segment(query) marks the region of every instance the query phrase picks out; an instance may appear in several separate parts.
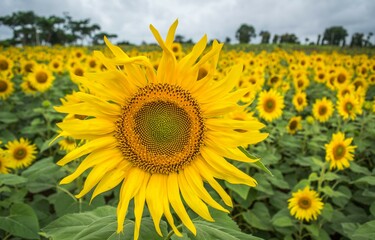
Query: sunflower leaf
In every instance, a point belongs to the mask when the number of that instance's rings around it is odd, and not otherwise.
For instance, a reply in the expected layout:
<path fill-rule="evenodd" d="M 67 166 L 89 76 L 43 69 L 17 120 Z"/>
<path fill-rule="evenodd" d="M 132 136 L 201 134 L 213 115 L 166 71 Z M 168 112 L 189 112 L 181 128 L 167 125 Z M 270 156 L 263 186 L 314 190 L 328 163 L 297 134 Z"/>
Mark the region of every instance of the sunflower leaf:
<path fill-rule="evenodd" d="M 274 175 L 272 173 L 260 160 L 249 164 L 254 165 L 258 167 L 259 168 L 272 176 Z M 250 154 L 246 149 L 241 146 L 237 147 L 248 157 L 251 159 L 259 159 L 259 158 Z"/>
<path fill-rule="evenodd" d="M 124 224 L 124 233 L 120 234 L 116 234 L 117 225 L 116 212 L 116 208 L 109 206 L 103 206 L 92 211 L 79 213 L 67 214 L 57 219 L 42 229 L 44 231 L 44 235 L 53 239 L 92 240 L 129 240 L 133 238 L 134 221 L 126 220 Z M 163 239 L 155 231 L 152 219 L 148 218 L 142 218 L 140 235 L 139 239 Z M 167 235 L 167 226 L 165 222 L 161 220 L 161 227 L 163 235 Z"/>
<path fill-rule="evenodd" d="M 39 224 L 38 219 L 33 209 L 29 205 L 22 203 L 16 203 L 11 206 L 9 216 L 4 217 L 0 217 L 0 228 L 13 235 L 26 239 L 40 239 L 38 234 L 39 228 Z"/>
<path fill-rule="evenodd" d="M 215 220 L 215 222 L 209 222 L 205 221 L 200 218 L 193 220 L 193 222 L 197 230 L 197 235 L 195 236 L 188 232 L 188 236 L 192 239 L 199 240 L 206 240 L 210 239 L 221 240 L 262 240 L 260 238 L 241 232 L 239 228 L 235 222 L 230 218 L 228 214 L 221 212 L 215 210 L 211 212 L 212 216 Z"/>

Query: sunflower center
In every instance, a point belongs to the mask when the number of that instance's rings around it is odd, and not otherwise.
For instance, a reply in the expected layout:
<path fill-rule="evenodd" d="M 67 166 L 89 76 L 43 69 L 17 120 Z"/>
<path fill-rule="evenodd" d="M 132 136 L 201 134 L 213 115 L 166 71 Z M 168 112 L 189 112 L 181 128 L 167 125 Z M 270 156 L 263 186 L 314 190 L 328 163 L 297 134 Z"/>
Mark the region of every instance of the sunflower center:
<path fill-rule="evenodd" d="M 300 97 L 297 98 L 297 103 L 300 105 L 302 105 L 304 101 L 302 101 L 304 100 Z"/>
<path fill-rule="evenodd" d="M 337 81 L 341 84 L 345 82 L 346 80 L 346 76 L 343 74 L 339 74 L 337 78 Z"/>
<path fill-rule="evenodd" d="M 353 104 L 351 102 L 347 102 L 345 105 L 345 108 L 347 112 L 351 112 L 353 108 Z"/>
<path fill-rule="evenodd" d="M 345 154 L 345 145 L 344 147 L 341 143 L 340 145 L 335 146 L 333 150 L 334 159 L 337 160 L 341 159 Z"/>
<path fill-rule="evenodd" d="M 48 77 L 47 73 L 46 73 L 42 71 L 38 72 L 36 75 L 36 79 L 38 83 L 43 83 L 47 82 L 48 78 Z"/>
<path fill-rule="evenodd" d="M 291 130 L 295 130 L 296 129 L 298 124 L 296 120 L 295 120 L 291 121 L 291 123 L 289 125 L 289 129 Z"/>
<path fill-rule="evenodd" d="M 53 62 L 53 67 L 57 69 L 59 67 L 59 63 L 55 62 L 54 64 Z"/>
<path fill-rule="evenodd" d="M 269 113 L 272 112 L 274 112 L 272 111 L 276 108 L 275 107 L 276 104 L 274 99 L 267 99 L 267 101 L 265 101 L 264 107 L 265 111 Z"/>
<path fill-rule="evenodd" d="M 276 84 L 279 80 L 280 79 L 276 76 L 273 76 L 270 81 L 272 84 Z"/>
<path fill-rule="evenodd" d="M 298 206 L 303 209 L 309 209 L 311 206 L 311 199 L 310 199 L 306 197 L 301 197 L 298 201 Z"/>
<path fill-rule="evenodd" d="M 319 115 L 325 115 L 327 111 L 327 110 L 326 106 L 320 106 L 319 109 L 318 113 L 319 111 Z"/>
<path fill-rule="evenodd" d="M 21 148 L 19 148 L 15 150 L 13 155 L 16 160 L 20 160 L 24 159 L 27 153 L 25 149 Z"/>
<path fill-rule="evenodd" d="M 25 72 L 30 73 L 32 72 L 33 64 L 31 63 L 27 63 L 24 67 Z"/>
<path fill-rule="evenodd" d="M 0 60 L 0 70 L 7 70 L 9 67 L 9 65 L 7 61 L 5 60 Z"/>
<path fill-rule="evenodd" d="M 321 73 L 318 75 L 319 80 L 320 79 L 324 79 L 325 75 Z"/>
<path fill-rule="evenodd" d="M 118 146 L 126 160 L 132 161 L 133 165 L 151 173 L 155 173 L 168 174 L 182 169 L 194 159 L 199 153 L 203 143 L 204 129 L 204 124 L 199 105 L 189 92 L 177 86 L 166 84 L 152 84 L 139 89 L 137 93 L 123 106 L 121 116 L 117 122 L 117 127 L 115 136 L 118 141 Z"/>
<path fill-rule="evenodd" d="M 6 92 L 7 88 L 8 90 L 8 85 L 6 81 L 2 80 L 0 80 L 0 92 Z"/>
<path fill-rule="evenodd" d="M 74 74 L 78 76 L 83 76 L 84 73 L 83 69 L 79 68 L 77 68 L 74 70 Z"/>
<path fill-rule="evenodd" d="M 304 83 L 303 80 L 299 80 L 297 85 L 298 85 L 299 88 L 303 87 Z"/>

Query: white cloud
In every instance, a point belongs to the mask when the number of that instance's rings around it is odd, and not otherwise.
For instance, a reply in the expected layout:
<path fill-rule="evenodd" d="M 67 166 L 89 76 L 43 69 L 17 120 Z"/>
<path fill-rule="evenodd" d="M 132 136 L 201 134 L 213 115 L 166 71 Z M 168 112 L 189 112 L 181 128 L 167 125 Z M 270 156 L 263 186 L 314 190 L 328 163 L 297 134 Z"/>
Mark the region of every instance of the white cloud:
<path fill-rule="evenodd" d="M 303 43 L 306 36 L 315 42 L 318 34 L 322 34 L 325 28 L 335 25 L 343 25 L 351 35 L 355 32 L 375 32 L 372 16 L 375 11 L 375 1 L 369 0 L 352 1 L 348 0 L 333 0 L 329 1 L 321 0 L 229 0 L 194 0 L 190 1 L 178 0 L 141 0 L 137 1 L 105 0 L 67 0 L 63 1 L 55 0 L 3 0 L 0 16 L 8 15 L 16 11 L 32 10 L 38 15 L 44 16 L 55 15 L 62 16 L 64 12 L 68 12 L 75 20 L 89 18 L 91 22 L 99 24 L 104 32 L 118 34 L 118 40 L 126 40 L 138 44 L 143 41 L 154 42 L 153 37 L 148 27 L 151 23 L 165 36 L 169 26 L 175 19 L 179 18 L 179 27 L 176 33 L 182 35 L 187 39 L 191 38 L 197 42 L 206 32 L 209 39 L 216 38 L 223 41 L 228 35 L 234 42 L 235 32 L 242 23 L 252 24 L 258 33 L 262 30 L 268 30 L 272 34 L 295 33 Z M 11 31 L 4 26 L 0 26 L 0 39 L 11 36 Z"/>

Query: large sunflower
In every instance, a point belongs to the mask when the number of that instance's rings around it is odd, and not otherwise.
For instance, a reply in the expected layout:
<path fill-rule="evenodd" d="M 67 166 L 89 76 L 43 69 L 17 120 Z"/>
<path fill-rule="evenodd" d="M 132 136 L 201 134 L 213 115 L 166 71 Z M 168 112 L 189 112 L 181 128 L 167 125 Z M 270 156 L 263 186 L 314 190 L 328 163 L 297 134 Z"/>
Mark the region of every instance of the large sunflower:
<path fill-rule="evenodd" d="M 229 212 L 212 198 L 202 183 L 207 182 L 221 197 L 226 205 L 232 206 L 231 199 L 215 179 L 223 179 L 231 183 L 256 186 L 255 180 L 232 165 L 224 157 L 245 162 L 253 162 L 237 147 L 259 142 L 265 139 L 268 134 L 258 132 L 264 125 L 255 120 L 229 120 L 223 116 L 245 108 L 236 104 L 248 89 L 233 91 L 240 76 L 242 66 L 235 66 L 225 79 L 216 82 L 213 78 L 222 44 L 214 41 L 211 49 L 202 57 L 207 41 L 206 35 L 195 45 L 189 54 L 177 61 L 172 50 L 174 35 L 178 22 L 176 21 L 169 30 L 166 40 L 162 40 L 158 31 L 150 24 L 151 31 L 164 51 L 156 73 L 148 57 L 140 56 L 131 58 L 118 47 L 113 45 L 105 38 L 105 42 L 115 57 L 107 58 L 100 52 L 94 52 L 99 62 L 104 64 L 108 71 L 96 73 L 88 73 L 81 77 L 75 77 L 87 92 L 78 92 L 74 95 L 81 101 L 57 107 L 57 111 L 70 114 L 88 116 L 84 119 L 69 118 L 58 124 L 62 131 L 60 135 L 85 140 L 84 144 L 67 154 L 58 164 L 64 165 L 82 156 L 87 155 L 75 172 L 63 179 L 62 184 L 70 183 L 88 169 L 92 168 L 78 197 L 82 197 L 96 186 L 92 198 L 121 184 L 119 204 L 117 210 L 118 226 L 117 231 L 122 232 L 130 200 L 134 199 L 135 228 L 134 239 L 138 238 L 143 209 L 146 202 L 157 232 L 161 235 L 159 223 L 162 216 L 166 218 L 176 235 L 183 236 L 175 225 L 171 207 L 187 228 L 195 234 L 196 229 L 185 209 L 182 198 L 191 209 L 208 221 L 213 221 L 208 209 L 207 205 L 225 212 Z M 211 64 L 206 77 L 197 81 L 200 66 L 207 63 Z"/>
<path fill-rule="evenodd" d="M 260 93 L 258 97 L 257 109 L 261 118 L 265 119 L 265 120 L 270 122 L 280 117 L 281 117 L 283 111 L 282 110 L 284 107 L 284 101 L 283 96 L 279 94 L 276 90 L 272 89 L 268 90 L 270 91 L 265 91 L 265 90 L 261 92 Z"/>
<path fill-rule="evenodd" d="M 35 144 L 31 144 L 29 140 L 28 139 L 20 138 L 20 140 L 16 140 L 8 142 L 5 146 L 7 147 L 10 161 L 10 167 L 15 168 L 24 168 L 29 166 L 35 160 L 37 151 L 36 150 L 36 146 Z"/>
<path fill-rule="evenodd" d="M 354 150 L 357 146 L 351 146 L 352 140 L 354 139 L 350 138 L 345 139 L 345 134 L 341 132 L 337 132 L 339 133 L 333 134 L 331 142 L 329 144 L 325 144 L 326 154 L 326 160 L 330 162 L 330 169 L 336 169 L 342 170 L 349 167 L 349 161 L 352 161 L 354 158 Z"/>
<path fill-rule="evenodd" d="M 290 214 L 296 218 L 300 220 L 304 220 L 308 222 L 311 220 L 316 220 L 322 209 L 324 205 L 321 199 L 316 191 L 310 189 L 307 185 L 303 190 L 300 189 L 296 192 L 292 193 L 292 197 L 287 201 L 289 202 L 288 207 L 290 210 Z"/>
<path fill-rule="evenodd" d="M 332 101 L 328 99 L 325 97 L 321 98 L 323 99 L 317 99 L 313 106 L 313 114 L 314 118 L 321 122 L 325 122 L 329 120 L 329 119 L 332 115 L 334 110 Z"/>

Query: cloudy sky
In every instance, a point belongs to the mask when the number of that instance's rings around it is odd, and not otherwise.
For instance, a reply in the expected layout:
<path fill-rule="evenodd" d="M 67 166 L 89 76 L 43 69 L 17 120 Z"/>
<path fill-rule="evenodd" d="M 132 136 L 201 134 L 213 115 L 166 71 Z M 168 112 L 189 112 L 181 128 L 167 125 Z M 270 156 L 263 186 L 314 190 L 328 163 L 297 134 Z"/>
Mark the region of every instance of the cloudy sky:
<path fill-rule="evenodd" d="M 295 33 L 302 43 L 307 38 L 315 42 L 318 34 L 323 33 L 325 28 L 337 25 L 344 26 L 350 35 L 356 32 L 366 33 L 375 32 L 375 1 L 371 0 L 249 0 L 142 0 L 135 1 L 126 0 L 1 0 L 0 16 L 10 15 L 12 12 L 33 10 L 37 15 L 44 16 L 56 15 L 63 16 L 63 12 L 67 12 L 76 20 L 90 18 L 92 23 L 100 24 L 102 31 L 118 34 L 118 38 L 113 42 L 125 40 L 139 45 L 143 40 L 148 43 L 155 42 L 149 28 L 149 24 L 152 24 L 165 36 L 169 26 L 175 19 L 179 19 L 179 26 L 176 33 L 196 42 L 206 33 L 209 39 L 218 39 L 224 41 L 226 37 L 230 37 L 235 43 L 235 32 L 243 22 L 254 26 L 257 34 L 262 30 L 267 30 L 272 34 Z M 0 26 L 0 39 L 10 38 L 12 34 L 11 30 L 4 26 Z M 259 42 L 259 37 L 252 42 Z"/>

